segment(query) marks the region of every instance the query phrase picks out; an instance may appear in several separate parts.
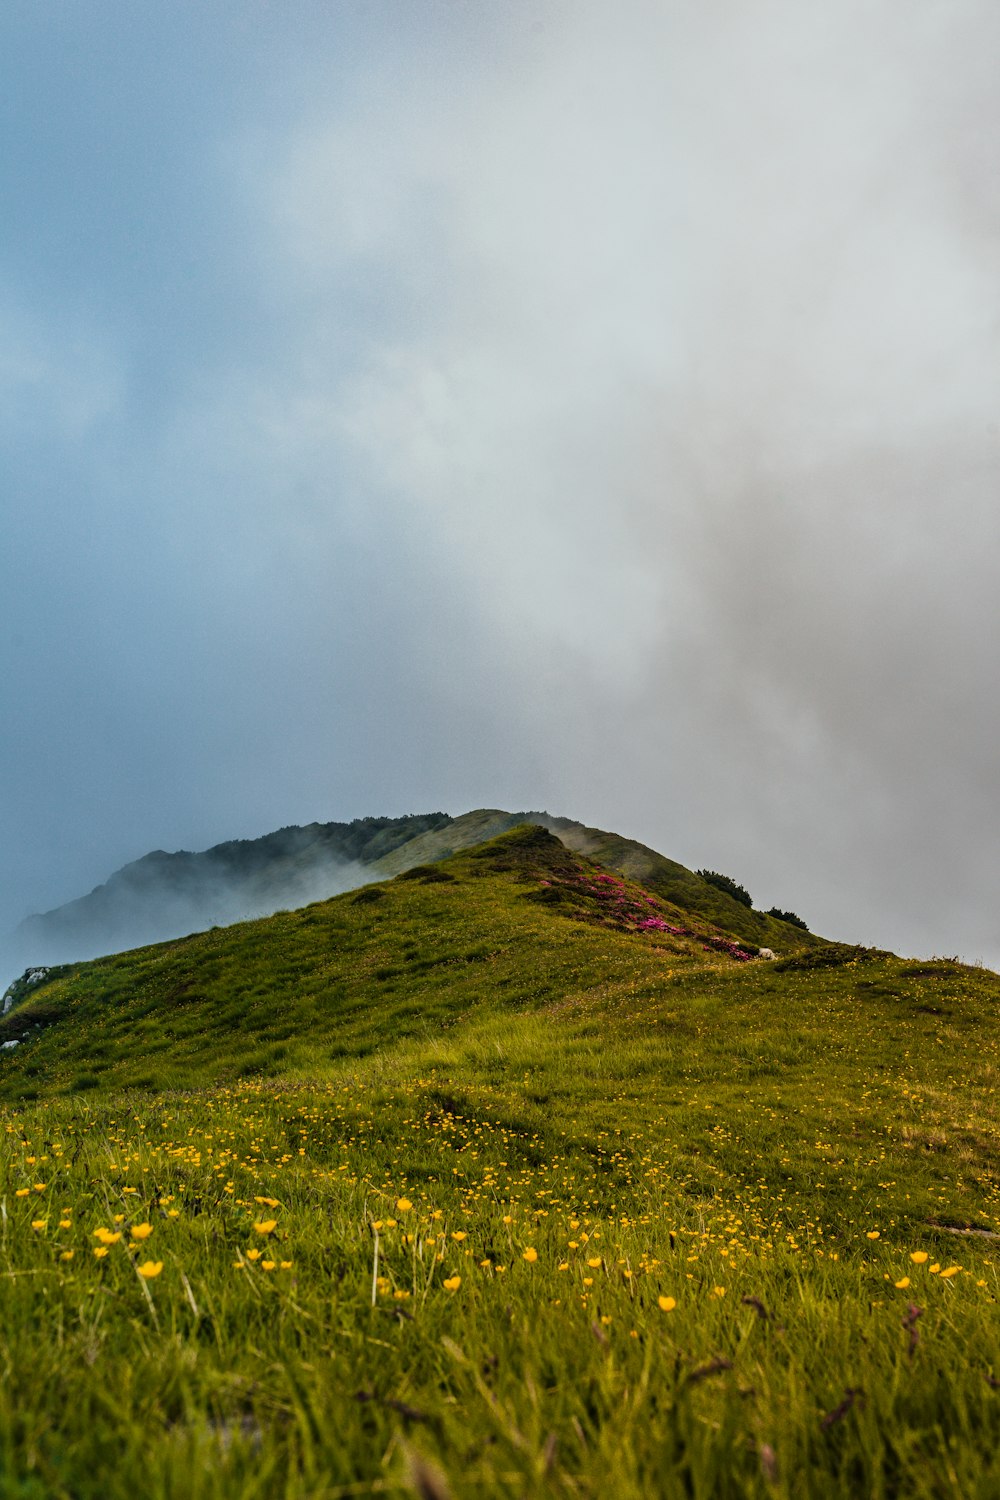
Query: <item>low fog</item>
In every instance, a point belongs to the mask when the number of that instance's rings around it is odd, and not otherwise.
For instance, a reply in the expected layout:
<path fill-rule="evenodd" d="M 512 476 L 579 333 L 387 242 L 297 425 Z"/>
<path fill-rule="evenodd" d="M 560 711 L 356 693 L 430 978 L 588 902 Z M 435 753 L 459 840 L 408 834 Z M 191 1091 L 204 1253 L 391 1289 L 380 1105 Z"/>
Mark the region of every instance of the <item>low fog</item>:
<path fill-rule="evenodd" d="M 1 954 L 8 970 L 87 959 L 305 906 L 384 877 L 375 866 L 378 860 L 412 840 L 449 822 L 443 813 L 433 813 L 397 819 L 380 818 L 285 827 L 252 840 L 227 841 L 201 852 L 156 850 L 120 869 L 88 893 L 47 912 L 29 915 L 5 940 Z"/>
<path fill-rule="evenodd" d="M 329 859 L 302 873 L 243 880 L 204 869 L 187 873 L 184 867 L 193 856 L 159 853 L 128 866 L 85 897 L 50 913 L 29 917 L 11 934 L 2 950 L 7 978 L 0 974 L 0 990 L 27 966 L 57 964 L 88 959 L 272 914 L 281 910 L 292 910 L 364 885 L 379 877 L 363 865 Z"/>
<path fill-rule="evenodd" d="M 690 867 L 716 868 L 831 937 L 1000 965 L 1000 880 L 990 811 L 1000 795 L 1000 710 L 991 687 L 1000 631 L 994 564 L 1000 539 L 999 12 L 984 0 L 851 0 L 833 9 L 780 0 L 708 8 L 681 0 L 467 7 L 419 0 L 412 6 L 255 8 L 234 4 L 138 18 L 99 2 L 80 21 L 28 8 L 14 21 L 0 71 L 22 126 L 0 170 L 18 231 L 0 253 L 0 450 L 6 471 L 0 833 L 7 869 L 0 928 L 75 897 L 152 848 L 201 848 L 281 826 L 430 807 L 543 806 L 638 839 Z"/>

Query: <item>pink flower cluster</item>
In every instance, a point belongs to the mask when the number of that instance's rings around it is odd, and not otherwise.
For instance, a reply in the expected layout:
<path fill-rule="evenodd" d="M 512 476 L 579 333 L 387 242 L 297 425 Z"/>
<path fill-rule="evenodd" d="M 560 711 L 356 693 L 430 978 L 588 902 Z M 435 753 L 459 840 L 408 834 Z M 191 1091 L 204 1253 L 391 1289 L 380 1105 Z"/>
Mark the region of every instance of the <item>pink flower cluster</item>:
<path fill-rule="evenodd" d="M 646 916 L 636 923 L 637 930 L 656 930 L 665 931 L 677 936 L 685 936 L 690 935 L 686 929 L 674 926 L 666 922 L 663 918 L 655 916 Z"/>
<path fill-rule="evenodd" d="M 741 962 L 752 960 L 756 956 L 734 941 L 721 937 L 709 938 L 707 942 L 702 945 L 705 952 L 714 951 L 727 954 L 735 960 Z"/>
<path fill-rule="evenodd" d="M 640 931 L 663 931 L 679 937 L 695 936 L 688 929 L 671 924 L 655 909 L 660 905 L 656 897 L 643 891 L 630 893 L 624 880 L 611 874 L 603 873 L 588 876 L 581 871 L 577 877 L 565 877 L 557 881 L 542 879 L 538 884 L 544 888 L 550 888 L 555 884 L 596 900 L 602 920 L 623 930 Z"/>
<path fill-rule="evenodd" d="M 589 920 L 624 931 L 641 932 L 664 932 L 676 937 L 686 937 L 700 940 L 704 951 L 724 954 L 740 962 L 748 961 L 755 956 L 734 940 L 720 936 L 705 936 L 681 926 L 673 925 L 657 910 L 659 903 L 656 897 L 643 891 L 630 893 L 623 879 L 608 873 L 588 874 L 578 867 L 572 873 L 560 870 L 558 879 L 539 879 L 540 887 L 549 889 L 556 886 L 585 898 L 592 898 L 573 914 L 583 920 Z"/>

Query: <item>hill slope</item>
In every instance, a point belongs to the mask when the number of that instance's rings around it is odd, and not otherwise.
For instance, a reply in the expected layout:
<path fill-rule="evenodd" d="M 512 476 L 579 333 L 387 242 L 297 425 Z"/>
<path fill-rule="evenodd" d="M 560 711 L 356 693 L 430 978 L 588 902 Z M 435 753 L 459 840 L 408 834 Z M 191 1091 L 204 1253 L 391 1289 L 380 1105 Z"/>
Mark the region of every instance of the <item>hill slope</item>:
<path fill-rule="evenodd" d="M 773 962 L 751 959 L 724 933 L 566 848 L 541 828 L 524 828 L 308 908 L 50 974 L 3 1019 L 0 1059 L 0 1329 L 11 1380 L 0 1382 L 0 1474 L 11 1495 L 311 1500 L 372 1494 L 440 1500 L 810 1497 L 983 1498 L 1000 1490 L 999 1181 L 1000 978 L 985 971 L 814 942 Z"/>

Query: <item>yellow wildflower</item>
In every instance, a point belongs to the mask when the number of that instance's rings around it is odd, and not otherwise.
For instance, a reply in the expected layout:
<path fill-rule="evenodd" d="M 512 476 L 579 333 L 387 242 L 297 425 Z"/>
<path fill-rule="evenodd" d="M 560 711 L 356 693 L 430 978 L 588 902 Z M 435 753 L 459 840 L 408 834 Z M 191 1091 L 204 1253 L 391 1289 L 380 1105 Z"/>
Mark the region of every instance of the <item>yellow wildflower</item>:
<path fill-rule="evenodd" d="M 253 1262 L 259 1260 L 262 1252 L 258 1249 L 254 1248 L 249 1248 L 245 1253 L 246 1259 Z"/>
<path fill-rule="evenodd" d="M 960 1272 L 962 1268 L 958 1265 L 952 1265 L 940 1273 L 942 1279 L 951 1278 Z"/>
<path fill-rule="evenodd" d="M 461 1276 L 456 1274 L 448 1278 L 445 1278 L 443 1282 L 445 1289 L 452 1292 L 457 1290 L 461 1283 Z"/>
<path fill-rule="evenodd" d="M 131 1230 L 131 1239 L 135 1242 L 144 1240 L 152 1234 L 153 1230 L 153 1226 L 147 1222 L 134 1225 Z"/>
<path fill-rule="evenodd" d="M 163 1266 L 163 1262 L 156 1262 L 148 1261 L 137 1267 L 138 1274 L 147 1280 L 151 1279 L 157 1276 L 162 1272 Z"/>
<path fill-rule="evenodd" d="M 270 1235 L 276 1227 L 277 1221 L 272 1219 L 263 1221 L 255 1222 L 253 1226 L 255 1233 L 264 1236 Z"/>
<path fill-rule="evenodd" d="M 921 1265 L 925 1263 L 928 1259 L 928 1254 L 926 1251 L 918 1250 L 911 1253 L 910 1258 L 914 1264 Z"/>
<path fill-rule="evenodd" d="M 675 1309 L 676 1305 L 676 1299 L 671 1296 L 662 1295 L 658 1297 L 658 1305 L 660 1309 L 665 1312 L 669 1312 Z"/>
<path fill-rule="evenodd" d="M 269 1272 L 274 1270 L 276 1263 L 272 1260 L 261 1260 L 261 1267 L 262 1269 Z"/>
<path fill-rule="evenodd" d="M 536 1249 L 532 1247 L 529 1247 L 523 1251 L 523 1259 L 530 1263 L 537 1261 L 538 1257 L 538 1253 Z"/>
<path fill-rule="evenodd" d="M 895 1282 L 895 1287 L 898 1289 L 904 1289 L 910 1286 L 910 1279 L 908 1276 L 904 1276 Z"/>
<path fill-rule="evenodd" d="M 75 1252 L 73 1249 L 67 1249 L 60 1253 L 60 1261 L 67 1262 L 73 1259 Z"/>
<path fill-rule="evenodd" d="M 109 1252 L 107 1246 L 99 1246 L 93 1248 L 93 1255 L 97 1258 L 103 1258 L 107 1256 Z"/>
<path fill-rule="evenodd" d="M 588 1266 L 594 1269 L 601 1267 L 601 1257 L 596 1257 L 588 1258 L 587 1262 Z"/>
<path fill-rule="evenodd" d="M 404 1197 L 399 1197 L 396 1202 L 396 1209 L 400 1212 L 407 1212 L 411 1210 L 413 1206 L 411 1201 Z"/>

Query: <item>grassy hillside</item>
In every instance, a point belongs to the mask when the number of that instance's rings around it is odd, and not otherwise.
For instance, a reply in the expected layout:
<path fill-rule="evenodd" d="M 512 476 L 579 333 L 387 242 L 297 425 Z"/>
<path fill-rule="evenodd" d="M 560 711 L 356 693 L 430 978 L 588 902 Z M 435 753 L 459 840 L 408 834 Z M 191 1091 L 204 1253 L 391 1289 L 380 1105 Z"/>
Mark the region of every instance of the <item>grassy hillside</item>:
<path fill-rule="evenodd" d="M 587 855 L 605 866 L 642 885 L 683 909 L 693 913 L 758 947 L 769 947 L 776 951 L 793 947 L 818 945 L 824 940 L 755 909 L 750 909 L 682 865 L 633 840 L 561 818 L 546 817 L 540 820 L 571 849 Z"/>
<path fill-rule="evenodd" d="M 510 813 L 495 809 L 479 809 L 422 832 L 380 859 L 375 867 L 379 872 L 393 876 L 417 863 L 441 860 L 462 849 L 493 838 L 525 822 L 543 826 L 557 836 L 564 845 L 601 863 L 604 867 L 646 887 L 663 898 L 758 947 L 783 948 L 815 944 L 822 940 L 758 911 L 749 909 L 682 865 L 633 840 L 544 812 Z"/>
<path fill-rule="evenodd" d="M 715 929 L 566 850 L 539 830 L 515 830 L 490 844 L 306 910 L 64 970 L 4 1019 L 0 1119 L 0 1494 L 22 1496 L 565 1496 L 993 1496 L 1000 1490 L 996 1236 L 999 1232 L 997 975 L 942 961 L 920 963 L 837 945 L 786 947 L 777 963 L 747 959 Z"/>

